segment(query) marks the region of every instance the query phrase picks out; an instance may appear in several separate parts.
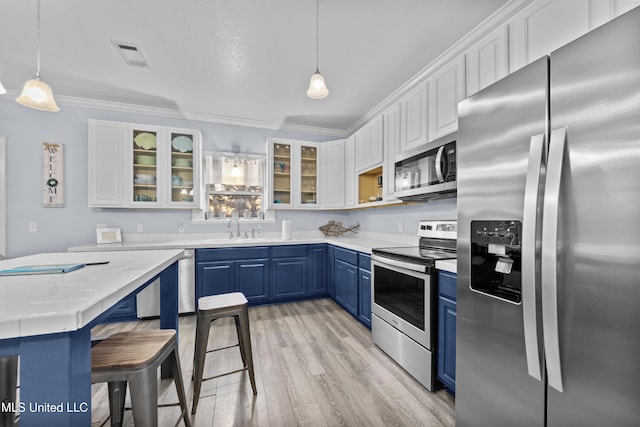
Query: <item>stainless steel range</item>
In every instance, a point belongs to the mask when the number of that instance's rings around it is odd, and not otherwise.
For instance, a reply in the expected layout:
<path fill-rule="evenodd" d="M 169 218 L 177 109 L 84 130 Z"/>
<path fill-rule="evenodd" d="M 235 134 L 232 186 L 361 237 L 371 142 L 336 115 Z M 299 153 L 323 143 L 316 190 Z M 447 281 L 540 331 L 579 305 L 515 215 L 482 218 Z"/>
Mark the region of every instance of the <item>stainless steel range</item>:
<path fill-rule="evenodd" d="M 372 334 L 374 343 L 379 347 L 429 390 L 433 391 L 436 387 L 435 369 L 436 365 L 437 291 L 437 276 L 435 272 L 435 261 L 456 258 L 457 223 L 454 219 L 449 221 L 420 221 L 418 225 L 419 245 L 410 247 L 374 248 L 372 252 L 373 269 L 372 274 L 373 289 L 372 314 Z"/>

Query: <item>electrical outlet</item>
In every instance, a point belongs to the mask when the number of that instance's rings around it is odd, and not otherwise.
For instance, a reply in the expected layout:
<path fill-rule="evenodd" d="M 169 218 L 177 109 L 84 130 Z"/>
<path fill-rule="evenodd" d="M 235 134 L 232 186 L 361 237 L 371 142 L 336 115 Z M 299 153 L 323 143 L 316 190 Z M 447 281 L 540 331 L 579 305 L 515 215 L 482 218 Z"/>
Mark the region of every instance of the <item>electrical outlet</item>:
<path fill-rule="evenodd" d="M 138 233 L 142 233 L 143 231 L 143 224 L 138 224 L 137 227 L 137 231 Z"/>
<path fill-rule="evenodd" d="M 398 232 L 403 233 L 404 231 L 404 224 L 403 222 L 399 222 L 398 227 Z"/>
<path fill-rule="evenodd" d="M 183 223 L 179 223 L 181 224 L 178 224 L 178 231 L 181 232 L 185 232 L 185 225 Z"/>
<path fill-rule="evenodd" d="M 35 222 L 30 222 L 29 225 L 29 232 L 37 232 L 37 223 Z"/>

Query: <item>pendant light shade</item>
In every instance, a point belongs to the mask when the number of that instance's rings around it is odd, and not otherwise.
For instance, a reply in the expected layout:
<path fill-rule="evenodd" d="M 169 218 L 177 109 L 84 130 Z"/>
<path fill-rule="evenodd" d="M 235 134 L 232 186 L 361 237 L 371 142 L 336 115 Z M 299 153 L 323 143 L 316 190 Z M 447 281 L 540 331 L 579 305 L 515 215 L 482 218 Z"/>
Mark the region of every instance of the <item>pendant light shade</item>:
<path fill-rule="evenodd" d="M 26 82 L 20 95 L 16 100 L 20 104 L 28 107 L 44 111 L 56 112 L 60 110 L 54 99 L 51 88 L 37 75 L 35 78 Z"/>
<path fill-rule="evenodd" d="M 40 78 L 40 0 L 37 0 L 37 46 L 36 53 L 37 65 L 36 76 L 32 79 L 26 82 L 20 95 L 15 101 L 27 107 L 45 111 L 56 112 L 60 110 L 56 103 L 51 88 Z"/>
<path fill-rule="evenodd" d="M 307 91 L 307 96 L 314 99 L 321 99 L 327 96 L 329 92 L 322 75 L 317 69 L 310 79 L 310 83 L 309 87 Z"/>
<path fill-rule="evenodd" d="M 316 0 L 316 65 L 316 69 L 315 73 L 311 76 L 309 87 L 307 91 L 307 96 L 313 99 L 321 99 L 325 97 L 330 93 L 326 85 L 324 78 L 320 72 L 318 64 L 319 62 L 319 15 L 319 7 L 318 0 Z"/>
<path fill-rule="evenodd" d="M 4 94 L 6 93 L 6 89 L 3 86 L 1 82 L 0 83 L 0 95 Z"/>

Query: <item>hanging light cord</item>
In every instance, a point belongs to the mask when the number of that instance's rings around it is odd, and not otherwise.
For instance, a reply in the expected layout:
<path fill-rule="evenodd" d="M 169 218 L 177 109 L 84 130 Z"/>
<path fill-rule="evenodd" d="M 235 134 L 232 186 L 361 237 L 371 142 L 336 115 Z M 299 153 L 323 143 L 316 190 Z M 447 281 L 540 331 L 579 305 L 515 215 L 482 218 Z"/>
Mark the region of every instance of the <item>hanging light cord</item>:
<path fill-rule="evenodd" d="M 38 0 L 37 3 L 37 48 L 36 52 L 37 60 L 37 64 L 36 77 L 40 79 L 40 0 Z"/>
<path fill-rule="evenodd" d="M 316 0 L 316 4 L 317 8 L 316 13 L 316 73 L 320 72 L 319 71 L 319 0 Z"/>

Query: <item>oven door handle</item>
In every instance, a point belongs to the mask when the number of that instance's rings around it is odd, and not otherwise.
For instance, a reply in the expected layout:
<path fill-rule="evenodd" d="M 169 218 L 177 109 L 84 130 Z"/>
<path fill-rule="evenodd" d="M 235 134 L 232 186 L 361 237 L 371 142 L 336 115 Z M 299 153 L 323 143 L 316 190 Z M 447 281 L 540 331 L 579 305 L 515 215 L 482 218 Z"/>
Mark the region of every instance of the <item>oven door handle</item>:
<path fill-rule="evenodd" d="M 426 272 L 426 267 L 423 265 L 402 261 L 381 256 L 373 254 L 372 256 L 372 260 L 377 262 L 381 264 L 385 264 L 391 266 L 399 268 L 403 268 L 409 270 L 424 273 Z"/>

